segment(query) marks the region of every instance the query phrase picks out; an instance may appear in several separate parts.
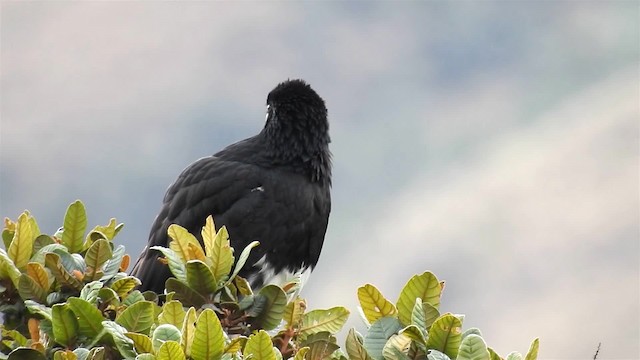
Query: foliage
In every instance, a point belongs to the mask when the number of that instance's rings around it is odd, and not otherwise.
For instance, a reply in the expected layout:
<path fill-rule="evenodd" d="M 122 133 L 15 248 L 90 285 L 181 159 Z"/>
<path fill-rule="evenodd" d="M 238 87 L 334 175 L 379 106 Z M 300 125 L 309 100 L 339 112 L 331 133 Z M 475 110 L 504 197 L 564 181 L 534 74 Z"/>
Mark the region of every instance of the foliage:
<path fill-rule="evenodd" d="M 375 286 L 367 284 L 358 289 L 359 310 L 369 330 L 363 336 L 353 329 L 349 331 L 343 349 L 337 343 L 336 336 L 347 320 L 350 311 L 343 307 L 308 311 L 305 300 L 297 296 L 300 284 L 296 279 L 282 286 L 268 285 L 254 293 L 247 280 L 237 275 L 257 242 L 246 247 L 236 259 L 225 227 L 215 230 L 213 219 L 208 217 L 201 233 L 203 245 L 185 229 L 173 224 L 167 229 L 171 240 L 168 248 L 156 248 L 164 256 L 158 259 L 167 265 L 175 277 L 167 281 L 165 295 L 138 291 L 139 280 L 126 273 L 130 260 L 122 245 L 115 245 L 113 239 L 123 227 L 112 220 L 87 232 L 87 218 L 84 205 L 78 200 L 67 208 L 62 227 L 53 236 L 42 234 L 35 220 L 27 210 L 14 221 L 5 219 L 2 237 L 5 249 L 0 249 L 0 309 L 5 319 L 1 328 L 0 359 L 142 359 L 280 360 L 284 359 L 303 360 L 494 360 L 501 359 L 484 341 L 478 329 L 461 330 L 464 316 L 438 312 L 444 284 L 429 272 L 412 277 L 404 287 L 395 303 L 385 298 Z M 513 351 L 507 358 L 536 360 L 538 351 L 537 338 L 525 356 Z"/>

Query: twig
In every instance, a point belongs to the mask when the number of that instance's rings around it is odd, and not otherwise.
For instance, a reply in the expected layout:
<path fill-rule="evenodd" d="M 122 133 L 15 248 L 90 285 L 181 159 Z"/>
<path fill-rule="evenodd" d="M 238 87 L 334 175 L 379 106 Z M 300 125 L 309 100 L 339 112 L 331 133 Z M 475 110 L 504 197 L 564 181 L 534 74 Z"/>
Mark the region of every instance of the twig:
<path fill-rule="evenodd" d="M 597 349 L 593 357 L 593 360 L 597 360 L 597 357 L 599 353 L 601 346 L 601 341 L 598 345 Z"/>

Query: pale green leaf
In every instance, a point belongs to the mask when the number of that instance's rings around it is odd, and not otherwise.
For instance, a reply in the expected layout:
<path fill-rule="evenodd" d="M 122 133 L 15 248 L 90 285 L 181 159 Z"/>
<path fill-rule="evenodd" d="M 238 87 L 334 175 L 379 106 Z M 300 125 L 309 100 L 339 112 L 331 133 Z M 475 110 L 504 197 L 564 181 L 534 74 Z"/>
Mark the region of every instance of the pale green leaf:
<path fill-rule="evenodd" d="M 216 232 L 213 218 L 210 214 L 206 219 L 205 224 L 201 230 L 201 234 L 203 241 L 205 252 L 206 257 L 211 258 L 213 257 L 214 240 L 216 236 Z"/>
<path fill-rule="evenodd" d="M 154 246 L 149 249 L 160 251 L 165 257 L 167 259 L 169 268 L 172 274 L 180 281 L 186 283 L 187 281 L 186 271 L 185 267 L 185 263 L 176 252 L 168 248 L 160 246 Z"/>
<path fill-rule="evenodd" d="M 103 265 L 103 269 L 104 275 L 100 279 L 101 281 L 105 281 L 110 279 L 114 277 L 119 271 L 123 258 L 125 254 L 125 248 L 122 244 L 115 247 L 112 253 L 111 259 L 110 259 Z"/>
<path fill-rule="evenodd" d="M 0 249 L 0 279 L 10 279 L 16 289 L 18 286 L 19 278 L 21 274 L 20 270 L 16 266 L 4 250 L 5 249 Z"/>
<path fill-rule="evenodd" d="M 401 324 L 397 318 L 393 317 L 382 317 L 372 324 L 364 338 L 363 345 L 366 350 L 371 357 L 376 360 L 380 360 L 384 359 L 383 352 L 384 347 L 388 340 L 392 335 L 397 334 L 401 328 Z"/>
<path fill-rule="evenodd" d="M 48 320 L 52 320 L 52 315 L 51 308 L 48 307 L 31 300 L 25 300 L 24 303 L 25 303 L 25 307 L 29 310 L 29 312 L 33 314 L 37 314 L 42 316 L 46 319 Z"/>
<path fill-rule="evenodd" d="M 168 341 L 180 341 L 181 337 L 180 330 L 176 327 L 170 324 L 162 324 L 155 328 L 153 332 L 152 339 L 153 348 L 157 351 L 164 342 Z"/>
<path fill-rule="evenodd" d="M 306 310 L 307 305 L 305 300 L 299 297 L 297 297 L 287 304 L 283 315 L 283 319 L 286 323 L 287 328 L 297 328 L 303 318 L 304 313 Z"/>
<path fill-rule="evenodd" d="M 59 255 L 54 253 L 47 253 L 45 256 L 45 266 L 49 269 L 56 279 L 59 285 L 63 285 L 68 286 L 78 291 L 82 289 L 83 285 L 78 279 L 66 271 L 61 262 Z"/>
<path fill-rule="evenodd" d="M 506 360 L 523 360 L 524 358 L 522 354 L 516 351 L 512 351 L 514 352 L 509 353 L 505 359 Z"/>
<path fill-rule="evenodd" d="M 253 241 L 245 247 L 241 253 L 236 263 L 234 270 L 232 274 L 228 279 L 226 284 L 228 284 L 235 278 L 242 268 L 246 262 L 249 256 L 252 249 L 260 244 L 258 241 Z"/>
<path fill-rule="evenodd" d="M 383 357 L 388 360 L 408 360 L 407 354 L 411 345 L 412 340 L 407 336 L 400 334 L 396 334 L 391 336 L 383 348 Z"/>
<path fill-rule="evenodd" d="M 433 323 L 440 315 L 438 310 L 432 305 L 426 302 L 422 302 L 423 299 L 417 298 L 413 309 L 411 315 L 411 323 L 426 331 L 428 330 Z"/>
<path fill-rule="evenodd" d="M 127 332 L 125 328 L 116 323 L 112 321 L 103 321 L 102 324 L 106 332 L 110 334 L 121 356 L 126 359 L 133 358 L 137 355 L 134 349 L 134 345 L 133 340 L 124 335 Z"/>
<path fill-rule="evenodd" d="M 80 293 L 80 298 L 92 304 L 96 304 L 98 299 L 100 290 L 104 287 L 104 283 L 97 281 L 92 281 L 92 282 L 85 284 Z"/>
<path fill-rule="evenodd" d="M 482 338 L 482 337 L 476 334 L 469 334 L 465 337 L 464 337 L 460 345 L 459 350 L 457 357 L 457 360 L 492 360 L 486 344 Z"/>
<path fill-rule="evenodd" d="M 198 308 L 207 303 L 207 299 L 195 290 L 184 283 L 175 278 L 169 278 L 166 282 L 166 292 L 174 292 L 174 299 L 181 301 L 184 306 L 192 306 Z"/>

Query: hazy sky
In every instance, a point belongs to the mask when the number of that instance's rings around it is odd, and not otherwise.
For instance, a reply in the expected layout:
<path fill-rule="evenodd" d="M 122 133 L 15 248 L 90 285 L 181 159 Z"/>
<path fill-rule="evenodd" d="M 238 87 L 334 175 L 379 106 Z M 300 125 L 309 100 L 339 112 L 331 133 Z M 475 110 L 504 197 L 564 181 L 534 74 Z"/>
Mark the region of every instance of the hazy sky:
<path fill-rule="evenodd" d="M 278 82 L 288 78 L 305 78 L 326 101 L 329 109 L 334 160 L 333 210 L 322 257 L 304 292 L 312 308 L 346 305 L 353 311 L 349 325 L 364 329 L 356 313 L 356 288 L 372 282 L 394 301 L 407 278 L 428 269 L 447 281 L 442 310 L 466 314 L 465 327 L 479 326 L 487 342 L 504 356 L 514 349 L 525 353 L 533 337 L 541 336 L 541 359 L 590 359 L 601 341 L 600 359 L 640 359 L 639 90 L 639 3 L 635 1 L 485 2 L 390 2 L 1 2 L 0 215 L 15 218 L 24 208 L 32 211 L 44 231 L 52 233 L 60 226 L 66 206 L 78 197 L 86 203 L 91 225 L 106 223 L 111 216 L 126 224 L 119 240 L 135 259 L 142 248 L 166 188 L 187 164 L 259 131 L 263 124 L 266 95 Z"/>

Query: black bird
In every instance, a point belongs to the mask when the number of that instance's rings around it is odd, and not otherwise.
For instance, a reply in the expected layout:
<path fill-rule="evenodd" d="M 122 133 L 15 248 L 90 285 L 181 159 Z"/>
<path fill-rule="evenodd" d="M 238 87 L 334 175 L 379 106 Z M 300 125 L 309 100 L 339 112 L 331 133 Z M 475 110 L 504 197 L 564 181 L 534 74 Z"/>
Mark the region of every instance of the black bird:
<path fill-rule="evenodd" d="M 259 240 L 261 244 L 253 250 L 240 275 L 248 279 L 254 289 L 269 283 L 279 283 L 295 274 L 300 274 L 303 282 L 317 263 L 323 243 L 331 207 L 331 154 L 328 147 L 330 140 L 326 106 L 323 99 L 303 80 L 288 80 L 279 84 L 268 94 L 266 123 L 259 134 L 231 145 L 216 154 L 198 160 L 186 168 L 168 189 L 160 211 L 151 228 L 148 243 L 131 272 L 142 281 L 140 291 L 151 290 L 162 294 L 166 281 L 171 275 L 167 266 L 157 260 L 161 253 L 148 249 L 152 246 L 168 246 L 168 225 L 179 224 L 198 237 L 201 243 L 200 231 L 208 215 L 212 215 L 217 228 L 225 224 L 237 257 L 242 249 L 252 241 Z"/>

